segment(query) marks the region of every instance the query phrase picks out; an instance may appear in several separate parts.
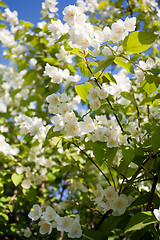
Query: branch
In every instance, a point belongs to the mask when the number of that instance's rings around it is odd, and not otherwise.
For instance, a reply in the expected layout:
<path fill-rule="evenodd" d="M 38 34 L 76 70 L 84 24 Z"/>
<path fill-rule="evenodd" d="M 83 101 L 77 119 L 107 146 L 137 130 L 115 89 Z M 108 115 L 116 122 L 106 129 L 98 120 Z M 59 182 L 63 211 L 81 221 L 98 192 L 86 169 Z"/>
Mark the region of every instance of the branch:
<path fill-rule="evenodd" d="M 128 8 L 130 12 L 131 17 L 133 17 L 133 11 L 130 5 L 130 4 L 129 0 L 127 0 L 128 4 Z"/>
<path fill-rule="evenodd" d="M 157 181 L 158 183 L 158 178 L 157 173 L 154 178 L 151 190 L 150 196 L 148 202 L 148 206 L 147 204 L 146 210 L 148 210 L 149 211 L 151 207 L 154 195 L 156 189 Z"/>
<path fill-rule="evenodd" d="M 132 94 L 134 99 L 137 112 L 138 122 L 138 126 L 140 129 L 140 114 L 138 106 L 136 100 L 134 93 L 134 91 L 132 85 L 131 86 Z"/>
<path fill-rule="evenodd" d="M 88 154 L 78 146 L 75 142 L 70 142 L 75 146 L 89 159 L 96 167 L 101 173 L 107 181 L 111 187 L 111 184 L 108 178 L 107 177 L 100 168 Z"/>
<path fill-rule="evenodd" d="M 107 101 L 111 109 L 114 113 L 113 113 L 116 119 L 118 124 L 121 129 L 122 133 L 124 133 L 124 130 L 119 120 L 119 119 L 114 111 L 114 110 L 108 98 L 106 98 Z M 89 66 L 86 58 L 84 59 L 86 64 L 86 65 L 89 70 L 92 75 L 93 73 Z M 102 87 L 97 78 L 95 78 L 95 81 L 100 89 L 102 89 Z M 130 143 L 129 139 L 127 139 L 127 142 Z M 103 69 L 102 73 L 100 75 L 103 73 L 104 69 Z"/>

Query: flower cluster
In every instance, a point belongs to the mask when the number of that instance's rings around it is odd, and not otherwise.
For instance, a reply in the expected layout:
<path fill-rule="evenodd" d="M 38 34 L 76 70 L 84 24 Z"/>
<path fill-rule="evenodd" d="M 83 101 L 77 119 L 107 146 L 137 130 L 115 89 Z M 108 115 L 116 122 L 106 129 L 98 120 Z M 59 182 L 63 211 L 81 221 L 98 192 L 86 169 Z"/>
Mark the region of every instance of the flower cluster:
<path fill-rule="evenodd" d="M 55 0 L 45 0 L 42 4 L 42 12 L 44 19 L 47 15 L 49 18 L 53 18 L 55 16 L 54 12 L 55 14 L 58 10 L 59 9 L 55 6 L 59 3 Z"/>
<path fill-rule="evenodd" d="M 58 231 L 64 231 L 68 233 L 68 237 L 71 238 L 80 238 L 82 234 L 81 226 L 79 222 L 79 220 L 80 220 L 78 215 L 74 218 L 68 216 L 60 217 L 56 212 L 51 206 L 47 206 L 44 212 L 43 213 L 41 208 L 38 204 L 34 204 L 36 205 L 33 205 L 33 211 L 31 211 L 28 215 L 32 220 L 33 221 L 37 221 L 39 218 L 40 220 L 38 224 L 40 227 L 40 234 L 47 234 L 45 233 L 51 234 L 53 228 L 57 228 Z"/>
<path fill-rule="evenodd" d="M 65 88 L 69 83 L 74 82 L 76 82 L 80 80 L 80 76 L 77 75 L 71 76 L 68 69 L 65 69 L 63 70 L 53 66 L 51 66 L 47 63 L 45 67 L 44 76 L 49 76 L 51 78 L 51 82 L 59 84 L 62 83 Z M 60 57 L 58 54 L 57 57 Z"/>
<path fill-rule="evenodd" d="M 16 232 L 20 237 L 25 236 L 23 237 L 29 238 L 32 234 L 32 233 L 29 227 L 28 227 L 24 229 L 23 228 L 19 230 L 16 231 Z"/>
<path fill-rule="evenodd" d="M 132 201 L 132 197 L 130 195 L 128 196 L 124 195 L 126 194 L 121 194 L 119 195 L 115 190 L 113 186 L 109 186 L 107 189 L 103 189 L 101 185 L 100 184 L 96 187 L 99 189 L 93 191 L 93 193 L 95 196 L 95 198 L 93 200 L 97 206 L 99 211 L 103 213 L 105 213 L 109 210 L 110 210 L 114 211 L 112 213 L 113 216 L 119 216 L 123 214 L 130 205 Z"/>
<path fill-rule="evenodd" d="M 19 149 L 17 148 L 13 148 L 10 146 L 11 145 L 7 143 L 4 136 L 1 134 L 0 135 L 0 145 L 1 147 L 0 152 L 3 152 L 4 155 L 11 155 L 9 154 L 14 155 L 16 155 L 19 151 Z"/>
<path fill-rule="evenodd" d="M 24 135 L 28 133 L 31 133 L 32 136 L 34 136 L 34 139 L 38 139 L 40 143 L 41 142 L 44 140 L 46 135 L 49 128 L 44 126 L 41 118 L 34 117 L 32 118 L 28 117 L 25 115 L 20 115 L 16 117 L 15 118 L 15 123 L 20 126 L 20 134 Z"/>
<path fill-rule="evenodd" d="M 87 50 L 89 47 L 93 47 L 94 51 L 93 55 L 98 55 L 100 51 L 100 44 L 101 44 L 109 40 L 110 40 L 114 43 L 116 43 L 122 40 L 127 36 L 130 31 L 135 31 L 136 17 L 130 18 L 127 17 L 124 21 L 120 19 L 115 23 L 112 24 L 111 29 L 105 26 L 103 30 L 95 30 L 95 32 L 93 26 L 91 23 L 87 22 L 87 17 L 84 13 L 84 9 L 80 7 L 72 6 L 74 5 L 70 5 L 66 7 L 65 8 L 63 12 L 64 18 L 63 18 L 67 23 L 69 27 L 69 31 L 68 32 L 70 37 L 69 39 L 69 43 L 71 47 L 75 47 L 79 48 L 83 51 Z"/>

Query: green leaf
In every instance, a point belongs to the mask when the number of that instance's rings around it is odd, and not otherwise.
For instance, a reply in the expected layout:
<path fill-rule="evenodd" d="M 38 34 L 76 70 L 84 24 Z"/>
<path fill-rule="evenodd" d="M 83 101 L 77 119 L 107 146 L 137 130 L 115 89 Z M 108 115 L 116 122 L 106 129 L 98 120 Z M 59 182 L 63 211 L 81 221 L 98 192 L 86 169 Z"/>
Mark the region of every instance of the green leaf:
<path fill-rule="evenodd" d="M 100 2 L 98 6 L 99 11 L 100 10 L 105 8 L 108 3 L 108 1 L 102 1 L 104 2 Z"/>
<path fill-rule="evenodd" d="M 134 99 L 131 93 L 125 92 L 121 92 L 121 96 L 126 99 L 132 102 L 133 103 L 135 103 Z"/>
<path fill-rule="evenodd" d="M 107 78 L 107 80 L 108 80 L 116 84 L 117 84 L 116 80 L 112 75 L 112 74 L 106 72 L 106 74 L 105 72 L 102 78 L 105 82 L 105 80 L 103 79 Z"/>
<path fill-rule="evenodd" d="M 132 53 L 140 53 L 144 51 L 145 51 L 151 47 L 157 37 L 158 36 L 150 32 L 142 32 L 136 31 L 131 33 L 124 39 L 124 40 L 122 44 L 124 51 Z"/>
<path fill-rule="evenodd" d="M 13 173 L 11 177 L 12 181 L 15 186 L 18 186 L 21 181 L 23 177 L 23 174 L 21 174 Z"/>
<path fill-rule="evenodd" d="M 83 60 L 79 62 L 75 65 L 75 67 L 79 67 L 81 72 L 83 76 L 83 77 L 87 77 L 90 78 L 92 74 L 91 73 L 87 66 L 86 65 L 86 64 Z M 91 69 L 91 66 L 90 67 Z M 92 72 L 92 69 L 91 70 Z"/>
<path fill-rule="evenodd" d="M 106 159 L 107 156 L 106 151 L 107 148 L 106 143 L 102 143 L 102 142 L 97 141 L 93 143 L 93 152 L 94 154 L 96 159 L 96 163 L 101 166 Z"/>
<path fill-rule="evenodd" d="M 160 135 L 160 127 L 156 126 L 158 127 L 155 127 L 154 131 L 151 138 L 151 143 L 153 147 L 154 153 L 156 153 L 160 147 L 160 143 L 159 139 Z"/>
<path fill-rule="evenodd" d="M 88 83 L 83 84 L 75 85 L 75 90 L 80 97 L 81 97 L 83 101 L 87 103 L 87 96 L 89 93 L 89 89 L 94 87 L 91 85 L 93 84 L 86 82 Z"/>
<path fill-rule="evenodd" d="M 67 32 L 66 34 L 62 35 L 58 40 L 56 43 L 61 42 L 65 40 L 68 40 L 70 36 Z"/>
<path fill-rule="evenodd" d="M 2 1 L 0 1 L 0 7 L 5 7 L 6 9 L 7 5 Z"/>
<path fill-rule="evenodd" d="M 157 89 L 158 85 L 158 84 L 154 78 L 154 76 L 152 76 L 146 75 L 145 80 L 141 83 L 141 87 L 145 90 L 148 95 L 149 95 L 155 91 Z"/>
<path fill-rule="evenodd" d="M 154 68 L 150 69 L 146 69 L 146 71 L 148 71 L 154 74 L 154 76 L 158 76 L 160 73 L 160 69 Z"/>
<path fill-rule="evenodd" d="M 35 188 L 31 187 L 30 189 L 22 189 L 23 193 L 28 201 L 30 202 L 30 206 L 33 206 L 34 202 L 35 203 L 37 195 L 37 190 Z"/>
<path fill-rule="evenodd" d="M 43 61 L 50 64 L 55 66 L 59 66 L 59 61 L 54 58 L 42 58 Z"/>
<path fill-rule="evenodd" d="M 2 12 L 0 12 L 0 19 L 4 21 L 5 21 L 5 17 L 4 17 Z"/>
<path fill-rule="evenodd" d="M 77 48 L 73 48 L 73 51 L 72 49 L 71 53 L 76 55 L 82 58 L 84 58 L 85 57 L 84 52 L 83 54 L 81 50 Z"/>
<path fill-rule="evenodd" d="M 20 20 L 19 23 L 21 25 L 25 25 L 26 28 L 29 29 L 27 28 L 31 28 L 35 25 L 30 22 L 24 21 L 25 20 Z"/>
<path fill-rule="evenodd" d="M 129 232 L 130 231 L 134 231 L 139 230 L 145 227 L 146 226 L 157 222 L 156 218 L 153 215 L 153 213 L 148 211 L 149 212 L 144 212 L 138 213 L 131 217 L 131 218 L 126 228 L 125 233 Z"/>
<path fill-rule="evenodd" d="M 37 72 L 34 70 L 32 69 L 28 71 L 27 72 L 24 76 L 24 81 L 23 86 L 29 85 L 33 82 L 32 81 L 37 79 Z"/>
<path fill-rule="evenodd" d="M 46 175 L 48 179 L 48 181 L 52 181 L 51 182 L 55 181 L 56 177 L 53 173 L 49 172 L 46 174 Z"/>
<path fill-rule="evenodd" d="M 114 148 L 108 148 L 106 152 L 106 160 L 108 163 L 108 167 L 110 167 L 114 159 L 118 149 L 117 147 L 112 147 Z"/>
<path fill-rule="evenodd" d="M 3 23 L 1 23 L 0 26 L 0 28 L 6 28 L 7 26 Z"/>
<path fill-rule="evenodd" d="M 93 71 L 93 75 L 100 71 L 101 71 L 101 70 L 106 68 L 112 64 L 115 58 L 115 56 L 111 55 L 113 56 L 110 56 L 104 60 L 100 61 L 100 62 L 97 68 Z"/>
<path fill-rule="evenodd" d="M 54 137 L 57 137 L 63 135 L 59 132 L 61 131 L 55 131 L 54 133 L 53 129 L 54 131 L 54 126 L 52 126 L 48 131 L 44 142 L 43 143 L 43 147 L 44 147 L 50 142 L 48 141 Z"/>
<path fill-rule="evenodd" d="M 121 149 L 122 149 L 123 158 L 127 164 L 128 165 L 132 162 L 135 156 L 135 150 L 129 147 L 123 147 L 122 145 Z"/>
<path fill-rule="evenodd" d="M 134 73 L 134 69 L 132 63 L 123 61 L 120 57 L 116 57 L 114 60 L 115 63 L 119 65 L 123 68 L 132 73 L 133 75 Z"/>

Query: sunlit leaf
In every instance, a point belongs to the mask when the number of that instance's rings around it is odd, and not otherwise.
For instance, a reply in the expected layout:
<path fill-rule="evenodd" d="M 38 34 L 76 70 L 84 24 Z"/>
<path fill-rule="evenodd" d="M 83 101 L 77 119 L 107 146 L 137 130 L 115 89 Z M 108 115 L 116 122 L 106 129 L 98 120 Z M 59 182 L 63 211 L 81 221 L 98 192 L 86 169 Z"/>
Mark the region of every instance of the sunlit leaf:
<path fill-rule="evenodd" d="M 158 36 L 150 32 L 144 32 L 136 31 L 131 33 L 130 33 L 124 40 L 122 44 L 124 51 L 132 53 L 140 53 L 149 49 L 152 45 L 156 39 L 157 37 Z"/>

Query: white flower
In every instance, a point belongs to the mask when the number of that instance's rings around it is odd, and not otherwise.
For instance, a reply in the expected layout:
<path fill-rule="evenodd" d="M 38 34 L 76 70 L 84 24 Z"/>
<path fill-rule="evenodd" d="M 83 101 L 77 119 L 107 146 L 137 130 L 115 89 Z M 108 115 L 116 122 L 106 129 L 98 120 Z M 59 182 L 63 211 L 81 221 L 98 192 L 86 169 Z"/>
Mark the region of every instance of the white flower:
<path fill-rule="evenodd" d="M 59 99 L 58 95 L 53 93 L 54 94 L 52 94 L 48 96 L 47 97 L 46 99 L 48 103 L 52 104 L 53 105 L 58 105 L 59 101 Z"/>
<path fill-rule="evenodd" d="M 57 230 L 62 231 L 64 231 L 69 232 L 72 224 L 72 218 L 71 218 L 67 216 L 63 217 L 61 217 L 57 218 L 57 222 L 58 226 L 57 225 Z"/>
<path fill-rule="evenodd" d="M 98 126 L 95 130 L 95 136 L 98 141 L 105 142 L 107 141 L 107 137 L 109 133 L 108 129 L 104 128 L 106 127 Z"/>
<path fill-rule="evenodd" d="M 29 189 L 31 186 L 31 181 L 27 179 L 24 179 L 21 184 L 22 188 L 27 189 Z"/>
<path fill-rule="evenodd" d="M 98 96 L 98 92 L 99 88 L 97 87 L 95 88 L 90 88 L 89 91 L 89 95 L 87 97 L 88 100 L 91 101 L 95 100 Z"/>
<path fill-rule="evenodd" d="M 104 196 L 104 191 L 101 185 L 99 183 L 97 186 L 98 189 L 93 191 L 93 195 L 94 194 L 96 198 L 94 199 L 93 200 L 97 203 L 101 202 Z"/>
<path fill-rule="evenodd" d="M 98 97 L 96 98 L 92 101 L 90 101 L 91 107 L 92 105 L 92 110 L 94 111 L 98 109 L 100 106 L 101 108 L 101 103 Z"/>
<path fill-rule="evenodd" d="M 113 42 L 117 42 L 124 39 L 125 28 L 124 23 L 120 18 L 117 22 L 112 24 L 111 29 L 111 36 L 110 38 Z"/>
<path fill-rule="evenodd" d="M 81 11 L 83 10 L 73 5 L 68 5 L 70 6 L 65 7 L 63 13 L 64 16 L 63 19 L 65 21 L 69 24 L 67 25 L 71 25 L 76 22 L 76 20 L 77 16 L 81 15 L 83 12 Z"/>
<path fill-rule="evenodd" d="M 29 227 L 25 228 L 27 229 L 24 229 L 23 233 L 25 237 L 29 238 L 32 234 L 32 232 L 31 232 Z"/>
<path fill-rule="evenodd" d="M 113 211 L 113 215 L 115 214 L 116 216 L 121 215 L 125 212 L 127 207 L 128 207 L 128 199 L 127 201 L 126 197 L 122 196 L 118 196 L 114 198 L 110 203 L 111 208 Z"/>
<path fill-rule="evenodd" d="M 106 99 L 108 97 L 108 93 L 104 90 L 106 89 L 100 89 L 99 87 L 98 96 L 100 99 Z"/>
<path fill-rule="evenodd" d="M 45 213 L 44 211 L 42 215 L 43 220 L 45 220 L 47 222 L 54 220 L 57 218 L 57 214 L 54 209 L 50 206 L 47 206 L 46 211 L 45 209 Z"/>
<path fill-rule="evenodd" d="M 79 238 L 83 235 L 82 234 L 81 226 L 78 221 L 74 221 L 71 225 L 70 232 L 69 230 L 68 237 L 71 238 Z"/>
<path fill-rule="evenodd" d="M 11 12 L 9 8 L 6 8 L 4 13 L 3 16 L 6 17 L 7 21 L 10 22 L 11 25 L 15 25 L 18 24 L 18 17 L 17 19 L 18 14 L 17 11 L 15 11 Z"/>
<path fill-rule="evenodd" d="M 16 168 L 16 172 L 17 174 L 21 174 L 25 171 L 24 170 L 23 166 L 17 166 Z"/>
<path fill-rule="evenodd" d="M 107 189 L 104 189 L 104 195 L 107 200 L 112 200 L 116 197 L 118 196 L 118 195 L 113 186 L 109 186 Z"/>
<path fill-rule="evenodd" d="M 135 75 L 139 83 L 141 83 L 144 79 L 144 72 L 141 70 L 137 68 L 135 70 Z"/>
<path fill-rule="evenodd" d="M 124 25 L 127 31 L 134 31 L 136 27 L 136 18 L 135 17 L 129 18 L 127 17 L 124 22 Z"/>
<path fill-rule="evenodd" d="M 78 136 L 80 136 L 80 132 L 81 134 L 80 129 L 80 124 L 76 121 L 78 120 L 72 120 L 74 121 L 68 122 L 65 126 L 65 131 L 67 132 L 67 136 L 73 137 Z"/>
<path fill-rule="evenodd" d="M 99 204 L 97 206 L 99 211 L 105 214 L 110 208 L 109 201 L 104 201 L 106 202 L 102 201 L 97 203 Z"/>
<path fill-rule="evenodd" d="M 35 209 L 29 213 L 28 216 L 28 217 L 32 219 L 32 221 L 34 221 L 38 220 L 41 216 L 42 212 L 41 208 L 38 204 L 34 204 L 36 205 L 33 205 L 33 209 Z"/>
<path fill-rule="evenodd" d="M 65 113 L 71 111 L 72 109 L 72 107 L 67 103 L 64 102 L 62 103 L 58 106 L 58 112 L 63 115 L 65 115 Z"/>
<path fill-rule="evenodd" d="M 69 122 L 75 120 L 76 118 L 75 113 L 73 111 L 69 112 L 67 111 L 64 116 L 64 120 L 65 122 Z"/>
<path fill-rule="evenodd" d="M 116 137 L 112 136 L 110 136 L 109 138 L 108 136 L 107 143 L 107 147 L 111 148 L 114 147 L 118 147 L 118 139 Z"/>
<path fill-rule="evenodd" d="M 160 206 L 159 209 L 154 209 L 153 212 L 157 220 L 160 221 Z"/>
<path fill-rule="evenodd" d="M 52 224 L 51 223 L 44 220 L 41 220 L 38 224 L 40 227 L 40 234 L 46 234 L 46 233 L 50 234 L 52 231 Z"/>
<path fill-rule="evenodd" d="M 58 114 L 57 116 L 53 116 L 51 119 L 52 123 L 54 123 L 55 127 L 54 126 L 54 131 L 59 131 L 63 129 L 65 124 L 64 123 L 62 116 Z"/>
<path fill-rule="evenodd" d="M 112 50 L 108 47 L 104 47 L 102 51 L 102 53 L 105 57 L 109 57 L 107 56 L 113 55 Z"/>
<path fill-rule="evenodd" d="M 80 126 L 82 130 L 82 134 L 86 134 L 90 132 L 93 132 L 95 128 L 95 126 L 91 117 L 87 115 L 87 117 L 86 115 L 83 119 L 83 122 L 80 122 Z"/>
<path fill-rule="evenodd" d="M 37 63 L 37 60 L 35 58 L 31 58 L 29 61 L 30 65 L 34 67 Z"/>

